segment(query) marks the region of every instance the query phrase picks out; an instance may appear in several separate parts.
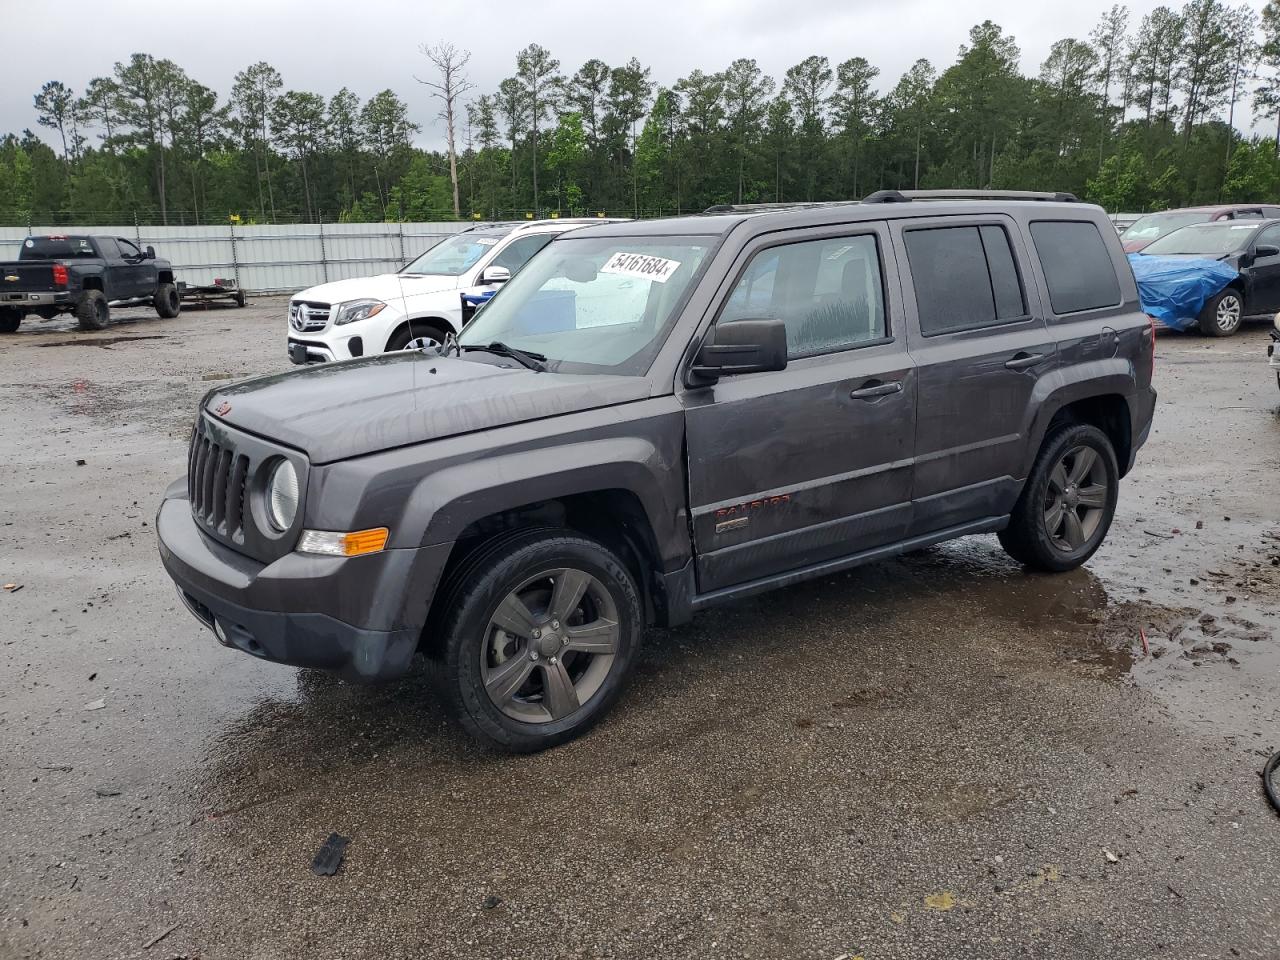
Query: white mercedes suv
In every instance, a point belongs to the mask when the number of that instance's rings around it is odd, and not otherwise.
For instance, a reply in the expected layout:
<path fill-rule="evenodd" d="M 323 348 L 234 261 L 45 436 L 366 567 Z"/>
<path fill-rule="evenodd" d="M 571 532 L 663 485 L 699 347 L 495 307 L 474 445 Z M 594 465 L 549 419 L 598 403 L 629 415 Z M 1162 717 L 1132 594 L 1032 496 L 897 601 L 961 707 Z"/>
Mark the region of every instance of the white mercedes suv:
<path fill-rule="evenodd" d="M 294 364 L 326 362 L 443 342 L 447 334 L 459 331 L 477 303 L 494 291 L 557 235 L 580 227 L 617 221 L 602 218 L 562 219 L 478 224 L 439 243 L 394 273 L 329 282 L 301 291 L 290 300 L 288 322 L 288 355 Z M 465 297 L 472 301 L 464 317 Z"/>

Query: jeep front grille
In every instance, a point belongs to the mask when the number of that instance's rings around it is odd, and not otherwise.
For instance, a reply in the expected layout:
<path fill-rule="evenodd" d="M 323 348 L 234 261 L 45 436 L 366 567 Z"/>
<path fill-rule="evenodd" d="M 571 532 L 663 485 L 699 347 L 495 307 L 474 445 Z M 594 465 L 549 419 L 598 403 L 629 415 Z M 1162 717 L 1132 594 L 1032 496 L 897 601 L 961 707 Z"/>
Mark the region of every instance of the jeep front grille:
<path fill-rule="evenodd" d="M 194 433 L 189 456 L 188 489 L 193 515 L 198 522 L 236 543 L 244 543 L 244 529 L 245 491 L 250 459 L 245 455 L 211 441 L 201 430 Z"/>
<path fill-rule="evenodd" d="M 312 332 L 324 329 L 328 322 L 330 316 L 331 308 L 329 304 L 299 301 L 291 301 L 289 311 L 289 323 L 293 330 L 300 332 Z"/>

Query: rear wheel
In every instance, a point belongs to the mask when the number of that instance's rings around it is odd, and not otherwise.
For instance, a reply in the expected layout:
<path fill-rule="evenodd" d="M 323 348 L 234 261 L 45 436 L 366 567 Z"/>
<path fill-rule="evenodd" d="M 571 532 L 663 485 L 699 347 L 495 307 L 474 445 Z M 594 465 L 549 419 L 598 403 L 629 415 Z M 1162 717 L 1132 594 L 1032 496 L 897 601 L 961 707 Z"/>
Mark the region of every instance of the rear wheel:
<path fill-rule="evenodd" d="M 555 746 L 583 734 L 602 718 L 620 695 L 639 648 L 643 626 L 638 587 L 623 562 L 603 545 L 568 531 L 542 530 L 497 540 L 468 559 L 441 598 L 444 603 L 442 660 L 436 674 L 443 703 L 468 732 L 487 745 L 513 752 L 532 752 Z"/>
<path fill-rule="evenodd" d="M 1244 315 L 1244 303 L 1240 292 L 1232 287 L 1228 287 L 1207 301 L 1198 318 L 1198 326 L 1202 333 L 1209 336 L 1222 337 L 1234 335 L 1240 328 Z"/>
<path fill-rule="evenodd" d="M 23 312 L 15 308 L 0 308 L 0 333 L 13 333 L 17 331 L 24 316 Z"/>
<path fill-rule="evenodd" d="M 99 290 L 88 290 L 76 306 L 75 314 L 82 329 L 89 330 L 102 330 L 108 325 L 110 317 L 108 304 L 104 293 Z"/>
<path fill-rule="evenodd" d="M 161 283 L 158 287 L 154 297 L 154 304 L 157 314 L 162 318 L 174 318 L 179 315 L 181 308 L 181 300 L 176 285 L 171 283 Z"/>
<path fill-rule="evenodd" d="M 1092 425 L 1065 423 L 1046 438 L 1007 527 L 998 538 L 1008 554 L 1025 565 L 1050 572 L 1068 571 L 1081 565 L 1100 547 L 1112 521 L 1118 497 L 1119 472 L 1114 451 L 1108 436 Z"/>
<path fill-rule="evenodd" d="M 420 349 L 431 346 L 442 346 L 448 331 L 436 322 L 421 320 L 412 320 L 394 333 L 387 343 L 386 352 L 410 349 Z"/>

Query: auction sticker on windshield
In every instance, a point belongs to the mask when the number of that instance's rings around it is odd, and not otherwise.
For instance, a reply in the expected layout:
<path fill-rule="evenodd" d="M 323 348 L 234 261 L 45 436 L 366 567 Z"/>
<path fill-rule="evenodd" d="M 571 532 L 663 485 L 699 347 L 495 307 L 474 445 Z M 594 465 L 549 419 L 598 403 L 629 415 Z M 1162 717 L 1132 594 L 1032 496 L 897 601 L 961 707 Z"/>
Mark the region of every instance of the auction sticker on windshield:
<path fill-rule="evenodd" d="M 664 283 L 669 279 L 680 266 L 680 262 L 655 256 L 623 252 L 618 252 L 611 257 L 600 270 L 601 273 L 617 274 Z"/>

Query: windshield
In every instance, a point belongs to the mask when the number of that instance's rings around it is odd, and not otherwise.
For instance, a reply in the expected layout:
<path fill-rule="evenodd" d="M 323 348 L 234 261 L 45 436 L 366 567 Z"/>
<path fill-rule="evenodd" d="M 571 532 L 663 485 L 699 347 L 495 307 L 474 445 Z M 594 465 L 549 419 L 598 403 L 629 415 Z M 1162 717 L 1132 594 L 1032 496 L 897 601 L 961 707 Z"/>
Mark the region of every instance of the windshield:
<path fill-rule="evenodd" d="M 469 231 L 442 241 L 402 268 L 401 274 L 418 275 L 459 276 L 471 268 L 493 247 L 497 245 L 506 234 L 505 232 L 489 232 Z"/>
<path fill-rule="evenodd" d="M 1162 255 L 1197 254 L 1216 257 L 1242 249 L 1247 245 L 1252 233 L 1258 229 L 1258 222 L 1239 223 L 1227 221 L 1223 222 L 1196 224 L 1182 228 L 1150 244 L 1141 251 L 1145 254 Z"/>
<path fill-rule="evenodd" d="M 479 312 L 458 337 L 462 346 L 483 346 L 495 342 L 547 357 L 547 369 L 571 373 L 606 373 L 635 376 L 644 374 L 662 345 L 679 304 L 717 238 L 697 237 L 589 238 L 559 238 L 538 254 Z"/>
<path fill-rule="evenodd" d="M 1150 242 L 1169 234 L 1186 225 L 1205 222 L 1210 219 L 1211 213 L 1204 211 L 1159 213 L 1142 217 L 1129 226 L 1121 235 L 1122 241 L 1143 241 Z"/>

